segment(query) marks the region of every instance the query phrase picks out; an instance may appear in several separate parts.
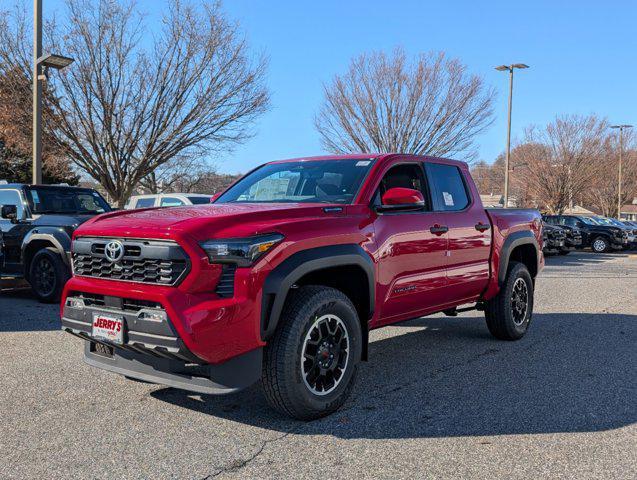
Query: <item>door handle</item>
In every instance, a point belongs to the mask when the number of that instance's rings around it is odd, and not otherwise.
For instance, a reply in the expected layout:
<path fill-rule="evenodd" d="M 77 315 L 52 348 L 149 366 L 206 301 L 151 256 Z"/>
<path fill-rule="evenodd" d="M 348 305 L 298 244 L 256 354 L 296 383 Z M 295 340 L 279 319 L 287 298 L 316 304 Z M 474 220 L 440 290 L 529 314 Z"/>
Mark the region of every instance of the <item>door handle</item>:
<path fill-rule="evenodd" d="M 479 223 L 475 225 L 475 229 L 479 231 L 480 232 L 484 232 L 490 229 L 490 225 L 488 224 L 484 224 L 480 222 Z"/>
<path fill-rule="evenodd" d="M 431 227 L 430 228 L 430 232 L 433 234 L 437 235 L 441 235 L 448 232 L 448 228 L 449 227 L 436 224 Z"/>

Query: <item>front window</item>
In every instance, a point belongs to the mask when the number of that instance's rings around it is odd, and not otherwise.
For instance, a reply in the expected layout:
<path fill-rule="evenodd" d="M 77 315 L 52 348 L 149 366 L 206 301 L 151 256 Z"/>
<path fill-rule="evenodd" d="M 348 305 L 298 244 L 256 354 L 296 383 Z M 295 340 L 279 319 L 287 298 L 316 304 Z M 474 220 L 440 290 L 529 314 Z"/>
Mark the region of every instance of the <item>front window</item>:
<path fill-rule="evenodd" d="M 20 195 L 17 190 L 0 190 L 0 207 L 7 205 L 15 205 L 17 210 L 17 214 L 18 218 L 21 218 L 23 214 L 23 206 L 22 201 Z"/>
<path fill-rule="evenodd" d="M 352 202 L 372 164 L 373 159 L 334 159 L 334 160 L 300 161 L 275 163 L 267 164 L 244 177 L 220 196 L 216 203 L 330 203 L 347 204 Z"/>
<path fill-rule="evenodd" d="M 107 212 L 111 210 L 108 204 L 98 192 L 90 189 L 81 189 L 60 187 L 40 186 L 35 187 L 28 187 L 26 191 L 27 200 L 30 206 L 32 213 L 36 215 L 43 214 L 95 214 Z"/>

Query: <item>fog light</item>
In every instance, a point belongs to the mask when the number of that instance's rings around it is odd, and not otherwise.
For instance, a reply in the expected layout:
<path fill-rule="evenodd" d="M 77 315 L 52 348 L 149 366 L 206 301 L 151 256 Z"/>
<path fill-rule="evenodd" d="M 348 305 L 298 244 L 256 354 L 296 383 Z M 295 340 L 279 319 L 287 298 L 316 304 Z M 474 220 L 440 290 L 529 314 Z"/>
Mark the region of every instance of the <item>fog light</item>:
<path fill-rule="evenodd" d="M 82 309 L 86 306 L 83 300 L 84 299 L 69 297 L 66 302 L 66 306 L 77 309 Z"/>
<path fill-rule="evenodd" d="M 152 321 L 161 322 L 166 320 L 166 312 L 159 310 L 155 311 L 151 310 L 141 310 L 138 316 L 142 319 Z"/>

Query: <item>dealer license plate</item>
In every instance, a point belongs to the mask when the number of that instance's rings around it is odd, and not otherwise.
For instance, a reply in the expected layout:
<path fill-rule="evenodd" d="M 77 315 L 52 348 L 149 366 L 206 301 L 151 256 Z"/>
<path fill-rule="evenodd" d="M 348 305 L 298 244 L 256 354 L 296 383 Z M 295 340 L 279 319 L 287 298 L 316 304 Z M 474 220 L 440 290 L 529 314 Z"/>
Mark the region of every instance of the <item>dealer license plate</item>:
<path fill-rule="evenodd" d="M 93 318 L 92 331 L 92 335 L 94 338 L 111 342 L 115 344 L 123 344 L 124 319 L 120 316 L 100 313 L 94 313 Z"/>

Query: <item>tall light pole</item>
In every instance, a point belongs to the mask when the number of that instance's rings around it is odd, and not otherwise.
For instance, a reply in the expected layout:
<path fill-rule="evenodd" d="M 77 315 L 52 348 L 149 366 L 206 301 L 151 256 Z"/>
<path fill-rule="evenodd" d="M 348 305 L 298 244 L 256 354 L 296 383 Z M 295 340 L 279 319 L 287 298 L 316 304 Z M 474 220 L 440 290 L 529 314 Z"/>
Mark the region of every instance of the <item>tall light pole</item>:
<path fill-rule="evenodd" d="M 41 140 L 41 118 L 42 96 L 42 84 L 43 80 L 40 78 L 43 74 L 42 68 L 37 59 L 41 57 L 42 53 L 42 0 L 34 0 L 34 6 L 33 57 L 34 61 L 33 68 L 33 126 L 32 147 L 33 153 L 32 180 L 33 184 L 42 184 L 42 163 Z"/>
<path fill-rule="evenodd" d="M 64 68 L 72 63 L 73 59 L 59 55 L 49 54 L 42 55 L 42 0 L 34 0 L 34 20 L 33 43 L 33 122 L 32 147 L 33 153 L 32 180 L 33 184 L 42 184 L 42 155 L 41 132 L 42 90 L 43 83 L 48 79 L 48 68 L 60 69 Z"/>
<path fill-rule="evenodd" d="M 506 65 L 502 65 L 495 67 L 496 70 L 501 71 L 508 71 L 510 75 L 509 84 L 508 120 L 507 127 L 507 141 L 505 159 L 505 170 L 504 193 L 504 208 L 508 208 L 509 188 L 509 173 L 510 151 L 511 116 L 512 110 L 513 75 L 513 72 L 515 68 L 522 69 L 529 68 L 529 66 L 521 63 Z"/>
<path fill-rule="evenodd" d="M 618 194 L 617 205 L 618 209 L 617 214 L 617 218 L 619 219 L 621 215 L 621 207 L 622 203 L 621 198 L 622 194 L 621 190 L 622 186 L 622 166 L 623 144 L 623 130 L 625 129 L 632 128 L 632 125 L 624 124 L 620 125 L 614 125 L 609 128 L 615 129 L 619 129 L 619 156 L 618 179 Z"/>

